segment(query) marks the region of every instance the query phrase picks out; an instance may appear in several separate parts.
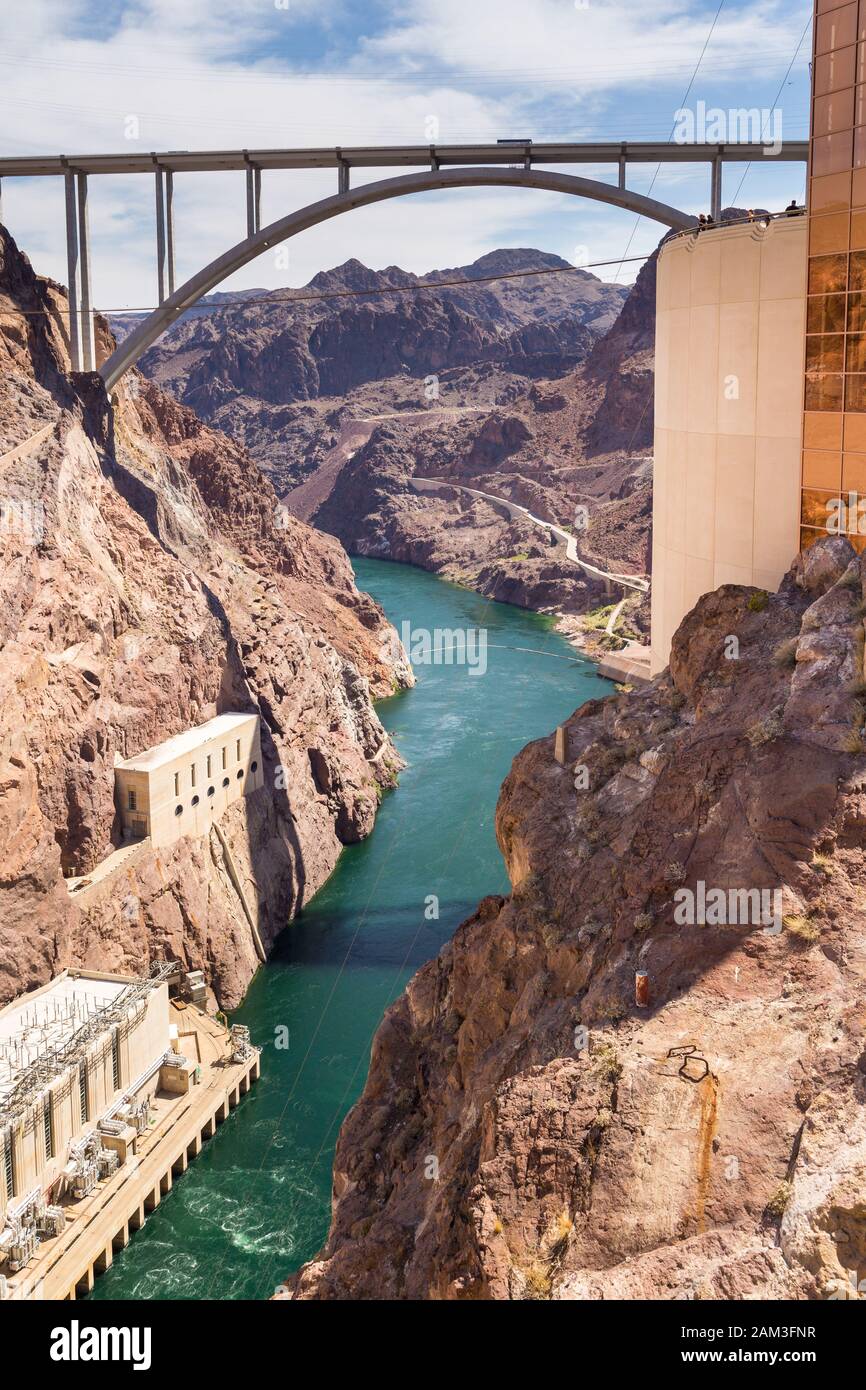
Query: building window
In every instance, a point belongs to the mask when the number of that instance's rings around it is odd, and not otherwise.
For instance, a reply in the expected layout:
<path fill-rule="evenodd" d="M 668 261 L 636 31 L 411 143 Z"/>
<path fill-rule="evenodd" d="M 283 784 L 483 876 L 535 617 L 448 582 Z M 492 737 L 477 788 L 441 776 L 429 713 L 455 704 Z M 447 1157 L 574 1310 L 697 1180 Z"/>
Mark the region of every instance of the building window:
<path fill-rule="evenodd" d="M 53 1117 L 50 1096 L 44 1100 L 43 1118 L 44 1154 L 46 1163 L 53 1158 L 55 1153 L 54 1146 Z"/>
<path fill-rule="evenodd" d="M 230 781 L 229 777 L 225 777 L 222 783 L 223 787 L 227 787 L 230 785 Z"/>
<path fill-rule="evenodd" d="M 5 1198 L 9 1202 L 15 1195 L 15 1178 L 14 1161 L 13 1138 L 11 1130 L 7 1130 L 3 1133 L 2 1140 L 4 1155 L 4 1176 Z"/>
<path fill-rule="evenodd" d="M 238 780 L 242 779 L 244 774 L 242 769 L 238 769 L 236 776 Z"/>
<path fill-rule="evenodd" d="M 212 770 L 212 760 L 211 755 L 207 755 L 206 762 L 206 768 L 207 776 L 210 777 Z"/>
<path fill-rule="evenodd" d="M 82 1063 L 79 1068 L 79 1092 L 80 1118 L 83 1123 L 89 1121 L 89 1113 L 87 1083 L 87 1072 L 86 1063 Z"/>
<path fill-rule="evenodd" d="M 207 793 L 208 797 L 212 797 L 214 795 L 215 789 L 213 786 L 209 786 Z"/>
<path fill-rule="evenodd" d="M 221 761 L 222 769 L 225 770 L 227 763 L 227 751 L 224 745 L 221 750 Z"/>
<path fill-rule="evenodd" d="M 178 816 L 182 815 L 183 811 L 183 804 L 177 804 L 175 810 L 175 815 Z"/>
<path fill-rule="evenodd" d="M 174 793 L 176 797 L 179 793 L 180 787 L 180 779 L 179 774 L 177 771 L 174 775 Z"/>
<path fill-rule="evenodd" d="M 133 811 L 137 810 L 137 805 L 136 792 L 131 789 L 128 792 L 128 810 Z"/>
<path fill-rule="evenodd" d="M 195 764 L 191 764 L 191 787 L 195 788 L 196 784 L 196 768 Z"/>
<path fill-rule="evenodd" d="M 251 764 L 251 773 L 256 773 L 258 765 L 256 760 L 253 760 Z"/>
<path fill-rule="evenodd" d="M 119 1034 L 116 1028 L 112 1033 L 112 1076 L 113 1086 L 115 1090 L 119 1089 L 121 1084 L 120 1075 L 120 1065 Z"/>
<path fill-rule="evenodd" d="M 198 806 L 200 798 L 197 794 L 192 797 L 191 803 L 193 807 Z"/>
<path fill-rule="evenodd" d="M 241 755 L 241 743 L 240 739 L 236 739 L 236 761 L 240 761 Z"/>

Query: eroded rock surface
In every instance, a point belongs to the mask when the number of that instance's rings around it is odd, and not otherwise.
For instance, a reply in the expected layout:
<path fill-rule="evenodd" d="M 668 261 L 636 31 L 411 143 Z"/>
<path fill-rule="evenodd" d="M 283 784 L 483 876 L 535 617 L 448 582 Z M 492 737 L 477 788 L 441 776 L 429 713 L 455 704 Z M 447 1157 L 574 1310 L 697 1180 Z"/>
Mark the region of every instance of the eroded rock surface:
<path fill-rule="evenodd" d="M 0 1003 L 71 965 L 135 972 L 165 955 L 202 970 L 221 1004 L 237 1005 L 258 962 L 252 935 L 217 839 L 183 841 L 169 850 L 135 849 L 113 876 L 69 894 L 66 877 L 88 877 L 120 841 L 114 802 L 114 762 L 226 710 L 256 710 L 261 716 L 266 787 L 232 807 L 220 823 L 243 877 L 261 937 L 267 945 L 333 870 L 342 845 L 370 833 L 381 786 L 393 782 L 399 764 L 371 702 L 413 678 L 405 660 L 393 665 L 393 633 L 374 601 L 357 591 L 343 548 L 290 517 L 245 451 L 142 378 L 127 378 L 112 410 L 98 377 L 68 376 L 64 296 L 38 276 L 0 228 L 0 868 Z M 100 357 L 110 349 L 104 326 L 100 325 Z"/>
<path fill-rule="evenodd" d="M 293 1281 L 297 1298 L 527 1299 L 853 1297 L 866 1273 L 866 911 L 863 621 L 866 566 L 843 540 L 827 540 L 801 555 L 776 596 L 729 585 L 701 600 L 676 634 L 669 670 L 640 692 L 587 703 L 567 721 L 568 766 L 555 762 L 553 735 L 520 752 L 501 791 L 496 830 L 514 888 L 510 898 L 487 898 L 390 1010 L 376 1036 L 366 1091 L 343 1125 L 335 1158 L 333 1220 L 326 1248 Z M 687 925 L 678 904 L 704 889 L 778 891 L 778 921 L 744 913 L 736 925 Z M 635 1004 L 635 973 L 649 975 L 649 1006 Z"/>

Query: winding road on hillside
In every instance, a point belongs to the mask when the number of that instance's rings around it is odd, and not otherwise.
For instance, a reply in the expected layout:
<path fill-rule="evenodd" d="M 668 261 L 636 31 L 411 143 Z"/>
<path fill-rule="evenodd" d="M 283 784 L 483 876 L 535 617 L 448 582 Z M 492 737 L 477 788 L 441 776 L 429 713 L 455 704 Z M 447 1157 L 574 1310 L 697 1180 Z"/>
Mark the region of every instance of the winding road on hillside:
<path fill-rule="evenodd" d="M 329 497 L 344 465 L 370 439 L 376 424 L 391 419 L 416 422 L 433 418 L 472 413 L 487 413 L 489 407 L 477 406 L 438 407 L 421 410 L 393 412 L 362 417 L 341 423 L 339 439 L 326 454 L 321 464 L 312 476 L 286 494 L 283 500 L 293 514 L 307 523 Z"/>
<path fill-rule="evenodd" d="M 417 492 L 430 492 L 442 487 L 450 487 L 504 508 L 512 519 L 524 519 L 555 536 L 565 544 L 567 558 L 588 574 L 603 581 L 608 585 L 615 584 L 637 592 L 648 592 L 650 581 L 639 576 L 621 574 L 605 571 L 584 560 L 578 553 L 576 537 L 564 528 L 536 516 L 525 507 L 508 499 L 446 479 L 415 478 L 410 480 L 410 486 Z"/>

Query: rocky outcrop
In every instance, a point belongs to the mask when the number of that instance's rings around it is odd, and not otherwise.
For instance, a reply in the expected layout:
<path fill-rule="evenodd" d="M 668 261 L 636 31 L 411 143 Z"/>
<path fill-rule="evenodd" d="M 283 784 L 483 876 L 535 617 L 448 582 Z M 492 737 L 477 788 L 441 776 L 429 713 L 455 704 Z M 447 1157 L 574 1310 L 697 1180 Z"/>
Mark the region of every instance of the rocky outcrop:
<path fill-rule="evenodd" d="M 553 736 L 529 745 L 516 759 L 500 795 L 496 830 L 514 888 L 509 898 L 487 898 L 390 1010 L 376 1036 L 366 1089 L 342 1128 L 335 1159 L 332 1227 L 326 1247 L 293 1281 L 293 1296 L 304 1299 L 844 1298 L 855 1295 L 866 1264 L 866 1040 L 862 1004 L 866 970 L 866 777 L 864 645 L 866 566 L 844 540 L 825 540 L 801 556 L 776 595 L 728 585 L 702 599 L 676 634 L 669 669 L 639 692 L 587 703 L 566 722 L 566 765 L 555 760 Z M 638 972 L 647 975 L 648 1003 L 635 993 Z"/>
<path fill-rule="evenodd" d="M 355 260 L 317 276 L 303 289 L 270 296 L 266 291 L 219 295 L 218 306 L 203 305 L 179 321 L 145 357 L 142 370 L 206 419 L 225 424 L 227 402 L 238 401 L 236 413 L 243 413 L 250 399 L 278 405 L 318 398 L 344 396 L 362 384 L 408 374 L 416 378 L 477 362 L 498 363 L 517 374 L 540 375 L 560 374 L 584 359 L 601 332 L 613 321 L 626 294 L 620 287 L 606 285 L 586 270 L 521 278 L 520 272 L 569 270 L 567 261 L 529 249 L 492 252 L 471 265 L 418 277 L 393 266 L 374 272 Z M 437 293 L 412 293 L 420 283 L 443 282 Z M 489 282 L 485 277 L 516 274 L 517 278 Z M 453 286 L 454 280 L 482 283 Z"/>
<path fill-rule="evenodd" d="M 412 679 L 407 664 L 392 665 L 391 629 L 372 600 L 355 589 L 351 568 L 339 544 L 291 517 L 248 455 L 150 383 L 133 376 L 122 384 L 111 406 L 99 378 L 68 375 L 64 296 L 35 275 L 6 232 L 0 231 L 0 519 L 0 1002 L 41 983 L 64 965 L 136 971 L 165 954 L 203 971 L 221 1004 L 237 1004 L 257 963 L 252 934 L 217 840 L 183 840 L 168 852 L 139 847 L 106 879 L 97 868 L 120 842 L 114 799 L 114 762 L 227 709 L 261 714 L 265 788 L 232 807 L 222 828 L 244 879 L 262 939 L 269 944 L 333 869 L 342 845 L 370 833 L 381 787 L 392 782 L 399 765 L 371 702 Z M 70 895 L 66 878 L 91 879 Z M 110 347 L 102 324 L 100 354 Z"/>
<path fill-rule="evenodd" d="M 578 504 L 591 510 L 586 557 L 602 567 L 644 571 L 649 561 L 650 487 L 644 478 L 639 496 L 622 489 L 641 464 L 621 454 L 645 447 L 644 418 L 652 391 L 652 316 L 645 322 L 651 287 L 646 276 L 631 292 L 541 252 L 516 249 L 492 252 L 470 266 L 429 273 L 423 283 L 395 267 L 374 273 L 355 260 L 318 276 L 302 291 L 221 296 L 189 313 L 144 357 L 144 371 L 249 448 L 292 512 L 337 537 L 354 553 L 407 560 L 501 599 L 544 610 L 579 614 L 597 605 L 596 587 L 530 527 L 516 528 L 503 510 L 471 504 L 454 492 L 418 497 L 411 477 L 451 477 L 526 506 L 560 525 L 572 525 Z M 638 357 L 632 401 L 615 396 Z"/>

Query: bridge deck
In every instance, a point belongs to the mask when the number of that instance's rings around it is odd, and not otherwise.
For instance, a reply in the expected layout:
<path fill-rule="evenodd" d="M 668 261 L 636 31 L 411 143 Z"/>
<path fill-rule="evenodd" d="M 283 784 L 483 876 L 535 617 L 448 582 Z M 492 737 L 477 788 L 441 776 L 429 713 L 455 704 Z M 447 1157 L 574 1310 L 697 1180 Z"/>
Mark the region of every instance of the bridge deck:
<path fill-rule="evenodd" d="M 71 171 L 93 174 L 152 173 L 157 169 L 175 172 L 202 172 L 223 170 L 364 167 L 371 168 L 492 165 L 508 165 L 528 158 L 533 165 L 644 163 L 678 163 L 745 162 L 764 159 L 767 146 L 761 143 L 591 142 L 534 143 L 529 142 L 446 145 L 436 144 L 403 146 L 141 152 L 121 152 L 108 154 L 0 157 L 0 177 L 58 175 Z M 808 140 L 783 141 L 773 160 L 805 163 L 808 153 Z"/>

